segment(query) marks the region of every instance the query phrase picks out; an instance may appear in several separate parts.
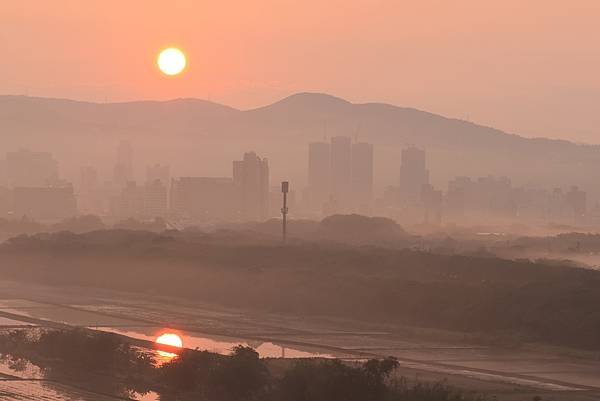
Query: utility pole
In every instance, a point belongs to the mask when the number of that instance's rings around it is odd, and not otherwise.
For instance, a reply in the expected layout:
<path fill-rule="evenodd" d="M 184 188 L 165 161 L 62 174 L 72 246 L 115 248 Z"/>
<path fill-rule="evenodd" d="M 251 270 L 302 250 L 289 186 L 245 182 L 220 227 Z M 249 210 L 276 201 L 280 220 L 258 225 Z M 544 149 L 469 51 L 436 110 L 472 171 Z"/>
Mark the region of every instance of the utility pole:
<path fill-rule="evenodd" d="M 287 201 L 287 195 L 289 191 L 289 182 L 284 180 L 281 184 L 281 190 L 283 194 L 283 207 L 281 208 L 282 218 L 282 238 L 283 242 L 285 242 L 287 238 L 287 216 L 288 212 Z"/>

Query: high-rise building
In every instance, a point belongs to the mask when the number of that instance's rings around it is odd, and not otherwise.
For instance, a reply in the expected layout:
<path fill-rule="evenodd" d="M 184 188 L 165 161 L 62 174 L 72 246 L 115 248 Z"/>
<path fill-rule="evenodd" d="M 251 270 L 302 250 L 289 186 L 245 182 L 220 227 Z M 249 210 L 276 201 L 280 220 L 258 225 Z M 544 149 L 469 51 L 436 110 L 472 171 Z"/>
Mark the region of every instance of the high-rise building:
<path fill-rule="evenodd" d="M 242 218 L 248 220 L 257 221 L 264 220 L 268 217 L 269 207 L 269 168 L 267 159 L 262 159 L 253 152 L 244 153 L 243 161 L 233 161 L 233 180 L 240 193 L 241 209 Z"/>
<path fill-rule="evenodd" d="M 352 144 L 352 200 L 358 211 L 364 214 L 369 213 L 373 192 L 373 145 L 368 143 L 360 143 Z"/>
<path fill-rule="evenodd" d="M 218 177 L 182 177 L 172 180 L 170 192 L 170 211 L 176 218 L 190 220 L 198 222 L 213 221 L 230 221 L 239 218 L 239 209 L 240 205 L 238 188 L 235 186 L 232 178 Z"/>
<path fill-rule="evenodd" d="M 347 209 L 350 203 L 350 198 L 352 195 L 352 154 L 351 137 L 338 136 L 331 139 L 331 195 L 335 199 L 342 209 Z"/>
<path fill-rule="evenodd" d="M 59 182 L 58 163 L 53 157 L 51 153 L 43 152 L 35 152 L 28 150 L 20 150 L 15 152 L 10 152 L 6 154 L 5 168 L 8 185 L 12 187 L 42 187 L 55 185 Z"/>
<path fill-rule="evenodd" d="M 121 192 L 111 199 L 110 211 L 113 216 L 124 219 L 129 218 L 144 218 L 144 187 L 138 186 L 135 181 L 129 181 L 121 191 Z"/>
<path fill-rule="evenodd" d="M 402 150 L 402 157 L 401 161 L 399 191 L 403 201 L 408 202 L 419 202 L 423 186 L 429 184 L 429 172 L 426 167 L 426 154 L 424 150 L 412 146 Z"/>
<path fill-rule="evenodd" d="M 473 208 L 473 195 L 475 184 L 469 177 L 461 176 L 453 179 L 448 182 L 448 188 L 446 196 L 446 209 L 451 215 L 462 216 L 468 211 Z"/>
<path fill-rule="evenodd" d="M 167 215 L 168 205 L 168 200 L 167 187 L 160 179 L 156 179 L 153 181 L 147 182 L 144 187 L 144 193 L 143 197 L 144 207 L 144 217 L 151 218 L 164 217 Z"/>
<path fill-rule="evenodd" d="M 123 188 L 131 181 L 133 180 L 133 149 L 131 143 L 128 141 L 121 141 L 117 149 L 117 157 L 113 175 L 113 180 L 116 185 Z"/>
<path fill-rule="evenodd" d="M 342 212 L 356 211 L 366 214 L 370 213 L 373 191 L 373 145 L 365 142 L 352 144 L 351 137 L 338 136 L 331 139 L 331 144 L 324 142 L 317 142 L 309 144 L 308 173 L 308 184 L 306 200 L 312 211 L 319 210 L 327 214 Z"/>
<path fill-rule="evenodd" d="M 473 180 L 471 178 L 462 176 L 454 178 L 448 182 L 448 190 L 445 199 L 447 214 L 456 217 L 460 216 L 485 213 L 495 216 L 512 217 L 517 211 L 516 202 L 519 194 L 512 186 L 510 179 L 506 177 L 497 177 L 491 176 L 483 177 Z M 520 195 L 523 199 L 531 197 L 532 193 L 528 191 L 521 191 Z"/>
<path fill-rule="evenodd" d="M 314 210 L 321 210 L 323 206 L 330 196 L 330 187 L 331 183 L 330 178 L 331 169 L 330 144 L 325 142 L 315 142 L 309 144 L 308 173 L 308 198 L 309 206 Z"/>
<path fill-rule="evenodd" d="M 170 183 L 170 166 L 168 165 L 155 164 L 147 167 L 146 170 L 146 183 L 151 183 L 157 180 L 161 181 L 165 187 L 168 187 Z"/>
<path fill-rule="evenodd" d="M 510 215 L 514 214 L 513 195 L 514 190 L 511 181 L 508 177 L 500 177 L 488 176 L 486 177 L 479 177 L 476 182 L 475 191 L 473 195 L 474 199 L 475 207 L 479 209 L 491 211 L 497 214 Z"/>

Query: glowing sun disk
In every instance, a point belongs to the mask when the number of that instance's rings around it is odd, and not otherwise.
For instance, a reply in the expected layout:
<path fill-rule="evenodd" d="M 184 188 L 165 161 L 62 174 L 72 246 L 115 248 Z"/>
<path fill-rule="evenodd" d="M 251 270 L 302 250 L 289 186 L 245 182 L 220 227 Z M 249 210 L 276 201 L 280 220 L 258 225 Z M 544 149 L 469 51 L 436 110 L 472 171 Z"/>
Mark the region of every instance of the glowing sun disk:
<path fill-rule="evenodd" d="M 167 345 L 175 347 L 180 348 L 184 345 L 183 344 L 181 337 L 179 335 L 172 333 L 164 333 L 157 338 L 156 341 L 157 344 Z"/>
<path fill-rule="evenodd" d="M 185 69 L 187 62 L 185 54 L 179 49 L 175 48 L 168 48 L 161 51 L 158 57 L 157 62 L 158 68 L 165 74 L 171 76 L 179 74 Z"/>

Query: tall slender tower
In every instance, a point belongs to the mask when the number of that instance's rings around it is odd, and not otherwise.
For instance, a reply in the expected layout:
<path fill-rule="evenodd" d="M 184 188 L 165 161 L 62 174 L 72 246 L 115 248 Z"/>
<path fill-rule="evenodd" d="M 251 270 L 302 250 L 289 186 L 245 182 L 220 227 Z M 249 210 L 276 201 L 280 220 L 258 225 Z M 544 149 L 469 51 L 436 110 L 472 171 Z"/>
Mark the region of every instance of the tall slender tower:
<path fill-rule="evenodd" d="M 421 192 L 424 185 L 429 184 L 429 172 L 426 167 L 426 155 L 425 151 L 412 146 L 403 150 L 400 171 L 400 194 L 403 200 L 403 201 L 414 202 L 419 202 L 421 197 Z"/>
<path fill-rule="evenodd" d="M 282 240 L 285 242 L 287 239 L 287 216 L 288 212 L 287 201 L 287 195 L 289 191 L 289 182 L 285 181 L 284 180 L 281 184 L 281 189 L 283 196 L 283 207 L 281 208 L 282 218 Z"/>

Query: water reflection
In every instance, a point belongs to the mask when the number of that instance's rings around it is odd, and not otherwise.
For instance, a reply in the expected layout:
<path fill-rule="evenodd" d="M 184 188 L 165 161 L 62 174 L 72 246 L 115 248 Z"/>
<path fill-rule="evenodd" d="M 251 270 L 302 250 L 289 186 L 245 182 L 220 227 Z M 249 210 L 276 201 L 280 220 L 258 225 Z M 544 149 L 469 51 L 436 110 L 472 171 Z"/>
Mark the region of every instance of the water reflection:
<path fill-rule="evenodd" d="M 182 348 L 183 346 L 183 342 L 181 336 L 177 334 L 172 332 L 166 331 L 158 336 L 155 341 L 156 343 L 173 347 Z M 170 361 L 177 357 L 177 354 L 169 352 L 162 350 L 157 350 L 157 364 L 161 365 Z"/>
<path fill-rule="evenodd" d="M 92 311 L 82 310 L 58 306 L 49 306 L 45 304 L 20 300 L 0 300 L 0 310 L 25 317 L 64 323 L 72 325 L 83 326 L 98 330 L 117 333 L 134 338 L 146 340 L 154 342 L 158 336 L 168 331 L 158 327 L 140 326 L 125 318 L 97 313 Z M 333 358 L 332 354 L 324 353 L 309 347 L 300 349 L 285 347 L 272 342 L 266 342 L 226 336 L 208 336 L 192 332 L 181 332 L 169 330 L 174 333 L 178 333 L 185 343 L 185 348 L 205 350 L 209 352 L 227 355 L 238 345 L 249 346 L 255 349 L 262 358 L 308 358 L 312 357 Z M 172 359 L 176 355 L 162 351 L 158 358 L 164 361 Z M 4 322 L 7 326 L 15 324 L 12 322 Z M 335 358 L 348 356 L 335 354 Z"/>
<path fill-rule="evenodd" d="M 295 348 L 286 347 L 270 342 L 265 342 L 253 340 L 251 341 L 239 338 L 220 336 L 213 336 L 209 337 L 189 332 L 177 332 L 185 348 L 201 350 L 224 355 L 230 354 L 233 349 L 238 346 L 248 346 L 254 348 L 259 354 L 260 358 L 334 358 L 334 355 L 311 350 L 302 350 Z M 177 331 L 160 329 L 149 327 L 129 327 L 125 328 L 105 327 L 96 329 L 104 331 L 112 332 L 134 338 L 151 341 L 155 341 L 160 334 L 168 332 L 172 333 Z M 158 355 L 161 363 L 164 359 L 162 355 Z"/>
<path fill-rule="evenodd" d="M 177 354 L 158 350 L 160 351 L 156 351 L 156 353 L 154 357 L 156 366 L 161 366 L 166 363 L 170 362 L 178 356 Z"/>
<path fill-rule="evenodd" d="M 107 401 L 115 400 L 115 397 L 102 394 L 113 394 L 118 397 L 128 397 L 129 393 L 125 385 L 118 384 L 113 378 L 109 378 L 105 382 L 99 381 L 96 376 L 93 381 L 84 372 L 81 377 L 71 372 L 66 377 L 63 372 L 57 375 L 53 374 L 53 369 L 43 369 L 27 360 L 20 358 L 15 358 L 7 354 L 0 354 L 0 376 L 4 375 L 0 380 L 0 400 L 14 400 L 80 401 L 84 400 Z M 144 395 L 135 394 L 140 396 L 131 398 L 141 401 L 156 401 L 160 399 L 157 394 L 152 392 Z M 67 377 L 70 382 L 78 384 L 74 386 L 66 383 Z M 80 386 L 80 383 L 85 383 L 85 386 Z"/>
<path fill-rule="evenodd" d="M 160 396 L 156 393 L 152 391 L 143 394 L 135 392 L 129 396 L 131 397 L 130 398 L 137 401 L 158 401 L 160 400 Z"/>

